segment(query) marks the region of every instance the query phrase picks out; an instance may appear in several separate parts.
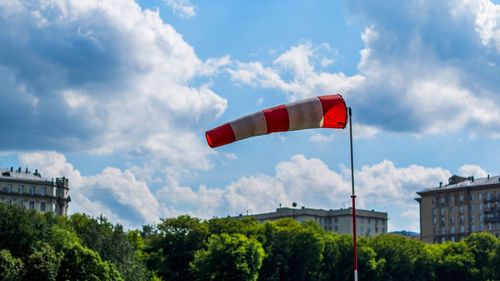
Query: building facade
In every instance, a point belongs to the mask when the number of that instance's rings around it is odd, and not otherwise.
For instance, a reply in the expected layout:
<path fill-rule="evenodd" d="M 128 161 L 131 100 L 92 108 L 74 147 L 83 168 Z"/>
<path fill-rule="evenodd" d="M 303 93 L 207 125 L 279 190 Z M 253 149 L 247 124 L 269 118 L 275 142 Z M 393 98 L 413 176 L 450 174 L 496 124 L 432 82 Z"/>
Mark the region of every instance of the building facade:
<path fill-rule="evenodd" d="M 462 239 L 471 233 L 486 231 L 492 233 L 498 237 L 500 233 L 500 176 L 490 177 L 489 175 L 485 178 L 474 179 L 474 177 L 466 177 L 453 176 L 449 179 L 447 186 L 440 183 L 438 187 L 434 187 L 426 189 L 417 193 L 420 197 L 416 199 L 420 205 L 420 232 L 422 242 L 435 243 L 447 241 L 457 241 Z"/>
<path fill-rule="evenodd" d="M 303 208 L 291 208 L 279 207 L 275 212 L 250 215 L 247 217 L 252 217 L 261 222 L 276 220 L 284 218 L 291 218 L 300 222 L 313 221 L 319 224 L 324 230 L 344 234 L 352 234 L 352 208 L 332 210 L 315 209 L 302 207 Z M 357 236 L 372 236 L 378 234 L 387 232 L 387 222 L 388 220 L 387 213 L 383 212 L 379 212 L 372 210 L 368 210 L 356 209 Z"/>
<path fill-rule="evenodd" d="M 9 169 L 0 169 L 0 202 L 8 204 L 13 204 L 30 209 L 45 212 L 53 212 L 59 215 L 67 215 L 68 205 L 70 201 L 68 179 L 64 177 L 53 180 L 43 178 L 37 169 L 33 174 L 27 168 L 24 172 L 19 167 L 16 171 L 12 167 Z"/>

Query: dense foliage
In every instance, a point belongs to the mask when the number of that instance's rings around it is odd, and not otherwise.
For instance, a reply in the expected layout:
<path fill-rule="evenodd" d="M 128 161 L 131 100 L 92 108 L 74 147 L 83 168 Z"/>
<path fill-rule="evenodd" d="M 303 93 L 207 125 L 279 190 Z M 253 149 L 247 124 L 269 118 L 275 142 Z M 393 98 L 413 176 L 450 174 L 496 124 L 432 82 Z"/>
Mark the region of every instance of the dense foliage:
<path fill-rule="evenodd" d="M 14 206 L 0 204 L 0 280 L 218 280 L 352 280 L 352 240 L 350 236 L 326 232 L 313 222 L 300 223 L 287 219 L 261 224 L 249 218 L 240 219 L 218 218 L 203 220 L 187 216 L 164 219 L 157 225 L 146 225 L 140 230 L 126 230 L 121 225 L 112 223 L 103 217 L 94 218 L 83 214 L 74 214 L 69 217 L 59 217 L 49 213 L 43 214 Z M 371 238 L 360 238 L 358 248 L 360 280 L 438 280 L 469 281 L 500 280 L 500 240 L 487 233 L 477 233 L 469 236 L 461 242 L 437 244 L 426 244 L 398 235 L 381 235 Z"/>

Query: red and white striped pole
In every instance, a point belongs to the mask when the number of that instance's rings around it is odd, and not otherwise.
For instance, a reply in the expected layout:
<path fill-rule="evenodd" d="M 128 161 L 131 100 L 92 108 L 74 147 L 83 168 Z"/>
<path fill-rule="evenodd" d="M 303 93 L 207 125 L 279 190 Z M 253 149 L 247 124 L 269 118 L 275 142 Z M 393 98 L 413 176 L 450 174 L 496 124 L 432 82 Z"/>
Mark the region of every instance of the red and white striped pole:
<path fill-rule="evenodd" d="M 356 194 L 355 196 L 354 180 L 354 176 L 353 153 L 353 149 L 352 126 L 352 116 L 351 107 L 348 107 L 349 124 L 350 134 L 350 149 L 351 171 L 352 196 L 351 194 L 352 201 L 352 216 L 353 238 L 353 259 L 354 277 L 354 281 L 358 281 L 358 267 L 357 252 L 356 229 L 356 219 L 355 202 Z"/>

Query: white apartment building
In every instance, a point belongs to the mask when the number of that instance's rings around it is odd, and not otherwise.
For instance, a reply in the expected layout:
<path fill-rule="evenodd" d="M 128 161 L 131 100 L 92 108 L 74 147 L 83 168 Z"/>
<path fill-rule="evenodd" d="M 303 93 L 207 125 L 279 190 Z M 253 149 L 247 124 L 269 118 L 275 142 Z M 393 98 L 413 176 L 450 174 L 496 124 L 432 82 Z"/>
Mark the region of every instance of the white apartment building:
<path fill-rule="evenodd" d="M 53 212 L 59 215 L 67 215 L 68 205 L 71 199 L 68 193 L 69 189 L 68 183 L 68 179 L 64 177 L 53 179 L 47 179 L 43 178 L 37 169 L 33 174 L 26 168 L 23 172 L 21 168 L 15 170 L 12 166 L 10 169 L 0 169 L 0 202 L 8 204 L 13 204 L 30 209 L 45 212 Z"/>
<path fill-rule="evenodd" d="M 261 222 L 286 218 L 292 218 L 300 222 L 309 221 L 313 221 L 319 224 L 324 230 L 344 234 L 352 234 L 352 208 L 343 209 L 329 210 L 306 208 L 292 208 L 280 207 L 274 212 L 260 214 L 248 215 L 248 217 L 252 217 Z M 387 225 L 388 217 L 386 212 L 381 212 L 370 210 L 356 209 L 356 214 L 357 236 L 372 236 L 383 233 L 387 233 Z"/>

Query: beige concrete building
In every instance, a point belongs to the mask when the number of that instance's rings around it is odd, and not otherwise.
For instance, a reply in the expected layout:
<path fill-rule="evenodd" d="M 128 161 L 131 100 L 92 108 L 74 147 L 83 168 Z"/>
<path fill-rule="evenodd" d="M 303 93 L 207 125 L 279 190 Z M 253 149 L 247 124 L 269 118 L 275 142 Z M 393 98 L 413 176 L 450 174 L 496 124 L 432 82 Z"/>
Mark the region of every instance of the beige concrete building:
<path fill-rule="evenodd" d="M 68 179 L 64 177 L 54 179 L 56 180 L 43 178 L 37 169 L 33 174 L 27 169 L 23 171 L 19 167 L 16 171 L 12 167 L 9 169 L 0 169 L 0 202 L 8 204 L 13 204 L 30 209 L 37 210 L 43 212 L 53 212 L 59 215 L 67 215 L 68 204 L 71 200 L 68 193 L 69 189 L 68 183 Z"/>
<path fill-rule="evenodd" d="M 500 233 L 500 176 L 490 177 L 489 175 L 485 178 L 474 179 L 474 177 L 467 178 L 456 176 L 452 176 L 449 180 L 447 185 L 440 184 L 439 186 L 426 189 L 417 193 L 421 197 L 416 199 L 420 205 L 420 233 L 422 241 L 430 243 L 461 240 L 471 233 L 485 231 L 493 233 L 498 237 Z"/>
<path fill-rule="evenodd" d="M 324 230 L 345 234 L 352 234 L 352 208 L 345 209 L 329 210 L 305 208 L 285 208 L 279 207 L 275 212 L 259 214 L 247 215 L 256 219 L 261 222 L 286 218 L 292 218 L 300 222 L 309 221 L 313 221 L 319 224 Z M 387 213 L 369 210 L 356 209 L 357 236 L 372 236 L 378 234 L 387 232 Z"/>

